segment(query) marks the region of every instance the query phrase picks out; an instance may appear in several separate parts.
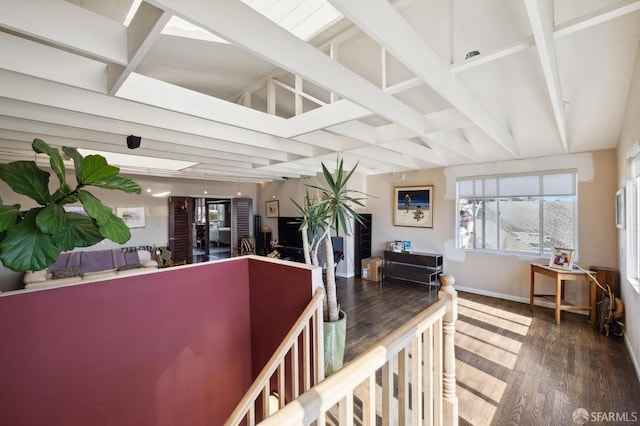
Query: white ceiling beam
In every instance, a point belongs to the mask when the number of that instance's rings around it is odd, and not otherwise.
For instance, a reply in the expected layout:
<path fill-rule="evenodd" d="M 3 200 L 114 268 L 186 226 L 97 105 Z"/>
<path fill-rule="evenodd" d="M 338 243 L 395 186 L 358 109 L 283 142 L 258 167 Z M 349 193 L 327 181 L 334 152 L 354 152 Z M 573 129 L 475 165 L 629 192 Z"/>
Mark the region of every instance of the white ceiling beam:
<path fill-rule="evenodd" d="M 170 145 L 182 147 L 186 150 L 196 149 L 211 150 L 221 157 L 236 160 L 243 157 L 247 160 L 260 164 L 259 157 L 267 160 L 267 165 L 271 161 L 287 161 L 291 158 L 286 152 L 245 145 L 236 144 L 231 142 L 149 126 L 76 112 L 68 111 L 6 99 L 1 99 L 0 106 L 0 117 L 5 117 L 9 122 L 5 126 L 17 130 L 27 130 L 39 123 L 44 136 L 50 134 L 57 136 L 66 135 L 64 128 L 68 128 L 80 136 L 85 135 L 89 140 L 91 136 L 88 129 L 98 132 L 115 134 L 124 139 L 128 134 L 136 134 L 154 140 L 158 140 Z M 52 130 L 49 126 L 54 126 Z"/>
<path fill-rule="evenodd" d="M 242 128 L 285 138 L 288 132 L 286 119 L 268 114 L 214 97 L 139 74 L 132 72 L 116 94 L 116 97 L 143 104 L 151 105 L 160 108 Z"/>
<path fill-rule="evenodd" d="M 333 125 L 359 119 L 371 115 L 371 112 L 367 109 L 355 104 L 349 100 L 343 99 L 333 103 L 319 107 L 300 115 L 287 119 L 288 131 L 288 135 L 284 137 L 293 137 L 327 127 Z"/>
<path fill-rule="evenodd" d="M 419 77 L 453 106 L 458 109 L 499 145 L 512 155 L 518 158 L 519 152 L 513 137 L 502 123 L 498 122 L 490 111 L 476 98 L 451 73 L 450 68 L 413 28 L 387 0 L 327 0 L 346 17 L 387 50 L 406 67 Z"/>
<path fill-rule="evenodd" d="M 384 143 L 377 146 L 402 154 L 409 155 L 412 157 L 417 158 L 421 161 L 431 163 L 440 166 L 447 166 L 446 162 L 442 159 L 441 155 L 433 149 L 422 144 L 419 144 L 410 140 L 399 140 L 394 142 Z"/>
<path fill-rule="evenodd" d="M 558 38 L 586 29 L 640 10 L 640 0 L 628 0 L 616 4 L 606 8 L 601 9 L 557 26 L 554 33 L 554 37 Z"/>
<path fill-rule="evenodd" d="M 289 157 L 296 156 L 313 156 L 313 147 L 302 143 L 238 127 L 232 126 L 155 107 L 91 92 L 5 71 L 0 71 L 0 96 L 21 101 L 74 111 L 148 126 L 232 142 L 238 144 L 287 152 Z"/>
<path fill-rule="evenodd" d="M 6 33 L 0 32 L 0 69 L 28 75 L 80 88 L 102 93 L 106 93 L 107 85 L 106 73 L 107 65 L 101 62 L 48 46 Z"/>
<path fill-rule="evenodd" d="M 143 1 L 138 8 L 134 17 L 127 29 L 128 49 L 128 61 L 126 66 L 117 65 L 115 64 L 109 67 L 109 94 L 114 95 L 132 72 L 138 67 L 159 38 L 162 30 L 171 18 L 170 14 Z"/>
<path fill-rule="evenodd" d="M 30 150 L 30 145 L 34 138 L 40 138 L 51 144 L 80 148 L 147 156 L 160 158 L 193 161 L 195 155 L 200 161 L 212 164 L 220 164 L 233 165 L 240 168 L 250 168 L 256 165 L 266 165 L 271 163 L 266 159 L 232 154 L 220 151 L 190 146 L 177 152 L 175 144 L 148 138 L 144 138 L 139 149 L 133 151 L 127 148 L 123 135 L 69 127 L 53 124 L 0 116 L 0 131 L 12 132 L 16 141 L 21 142 Z"/>
<path fill-rule="evenodd" d="M 297 136 L 295 140 L 311 144 L 317 147 L 316 156 L 321 155 L 325 155 L 332 152 L 339 152 L 357 146 L 361 146 L 366 145 L 362 142 L 346 137 L 321 130 L 317 130 L 312 132 Z M 319 147 L 323 147 L 324 151 L 320 151 Z"/>
<path fill-rule="evenodd" d="M 125 66 L 128 62 L 127 47 L 127 28 L 123 25 L 65 1 L 20 0 L 18 1 L 0 1 L 0 27 L 40 39 L 52 44 L 77 51 L 95 58 Z"/>
<path fill-rule="evenodd" d="M 640 10 L 640 0 L 627 0 L 622 2 L 575 19 L 562 24 L 555 27 L 554 36 L 557 39 L 592 27 Z M 464 62 L 452 65 L 451 69 L 453 73 L 456 73 L 471 69 L 517 53 L 528 49 L 536 45 L 534 38 L 530 36 L 514 42 L 505 47 L 500 48 L 488 53 L 482 53 Z"/>
<path fill-rule="evenodd" d="M 278 66 L 330 91 L 335 92 L 368 110 L 405 126 L 418 133 L 422 131 L 424 124 L 423 116 L 412 108 L 382 90 L 315 48 L 294 36 L 240 1 L 210 0 L 153 0 L 152 3 L 227 40 Z"/>
<path fill-rule="evenodd" d="M 502 47 L 491 52 L 481 54 L 465 60 L 465 62 L 451 65 L 451 70 L 454 74 L 486 64 L 528 49 L 536 45 L 533 35 L 511 43 L 505 47 Z"/>
<path fill-rule="evenodd" d="M 569 153 L 569 148 L 567 138 L 567 125 L 563 99 L 553 32 L 553 7 L 552 0 L 525 0 L 525 4 L 531 25 L 548 91 L 562 146 L 564 153 Z"/>

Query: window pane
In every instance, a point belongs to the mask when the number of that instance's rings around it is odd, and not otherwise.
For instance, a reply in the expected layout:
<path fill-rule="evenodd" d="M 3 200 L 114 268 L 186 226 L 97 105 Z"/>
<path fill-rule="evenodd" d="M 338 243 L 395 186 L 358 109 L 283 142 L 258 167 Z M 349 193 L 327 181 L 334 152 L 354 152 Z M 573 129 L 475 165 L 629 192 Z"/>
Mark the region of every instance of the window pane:
<path fill-rule="evenodd" d="M 466 197 L 473 196 L 474 194 L 474 181 L 466 180 L 464 181 L 459 181 L 458 184 L 458 196 L 462 197 Z"/>
<path fill-rule="evenodd" d="M 539 253 L 540 223 L 540 219 L 539 198 L 534 198 L 515 197 L 513 198 L 500 198 L 500 250 L 535 253 Z"/>
<path fill-rule="evenodd" d="M 484 228 L 483 239 L 484 245 L 478 245 L 478 247 L 497 250 L 498 248 L 498 201 L 495 199 L 488 199 L 484 201 Z"/>
<path fill-rule="evenodd" d="M 574 234 L 574 197 L 570 196 L 558 196 L 554 197 L 543 197 L 544 230 L 545 234 L 544 245 L 544 253 L 550 253 L 551 247 L 574 248 L 575 235 Z"/>
<path fill-rule="evenodd" d="M 469 249 L 474 249 L 474 242 L 473 238 L 474 232 L 474 217 L 478 208 L 477 201 L 465 199 L 459 199 L 459 230 L 458 235 L 459 239 L 458 244 L 458 248 Z"/>
<path fill-rule="evenodd" d="M 540 195 L 540 177 L 536 175 L 532 176 L 518 176 L 499 178 L 499 192 L 500 196 L 535 196 Z"/>
<path fill-rule="evenodd" d="M 544 195 L 575 195 L 575 174 L 563 174 L 543 175 L 543 189 Z"/>

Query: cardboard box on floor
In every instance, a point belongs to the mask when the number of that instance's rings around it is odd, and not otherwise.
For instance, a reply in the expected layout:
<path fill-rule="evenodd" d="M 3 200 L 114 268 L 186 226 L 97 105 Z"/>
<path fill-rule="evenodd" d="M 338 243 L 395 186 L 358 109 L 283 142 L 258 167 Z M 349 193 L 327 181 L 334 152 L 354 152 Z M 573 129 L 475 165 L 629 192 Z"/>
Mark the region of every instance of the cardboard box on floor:
<path fill-rule="evenodd" d="M 380 268 L 381 270 L 383 260 L 379 257 L 371 257 L 369 258 L 362 259 L 361 264 L 361 277 L 363 280 L 378 281 L 380 280 Z"/>

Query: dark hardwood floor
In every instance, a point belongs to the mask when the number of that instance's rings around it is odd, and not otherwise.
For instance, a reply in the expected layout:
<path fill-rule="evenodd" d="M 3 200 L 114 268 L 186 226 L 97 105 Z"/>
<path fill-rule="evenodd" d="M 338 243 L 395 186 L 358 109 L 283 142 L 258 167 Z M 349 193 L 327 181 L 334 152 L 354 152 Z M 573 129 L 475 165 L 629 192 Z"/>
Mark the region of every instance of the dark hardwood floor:
<path fill-rule="evenodd" d="M 460 425 L 573 425 L 573 412 L 581 407 L 590 414 L 589 424 L 640 424 L 640 385 L 622 337 L 606 337 L 589 326 L 586 316 L 564 312 L 560 326 L 555 326 L 553 309 L 537 307 L 532 314 L 527 304 L 458 292 L 459 317 L 456 326 L 456 367 Z M 338 300 L 348 316 L 345 362 L 351 360 L 371 347 L 384 336 L 433 302 L 438 295 L 421 285 L 399 282 L 384 283 L 381 290 L 377 282 L 338 278 Z M 602 421 L 592 422 L 595 417 Z"/>

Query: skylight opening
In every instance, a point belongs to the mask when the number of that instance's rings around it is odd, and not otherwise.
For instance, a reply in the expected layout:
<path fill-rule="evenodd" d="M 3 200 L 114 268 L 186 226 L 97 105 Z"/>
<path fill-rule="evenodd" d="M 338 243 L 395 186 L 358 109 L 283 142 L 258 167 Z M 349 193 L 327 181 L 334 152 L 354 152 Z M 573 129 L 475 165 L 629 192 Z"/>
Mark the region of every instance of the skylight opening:
<path fill-rule="evenodd" d="M 339 11 L 324 0 L 304 0 L 300 2 L 277 1 L 269 2 L 250 0 L 241 0 L 246 4 L 270 20 L 304 41 L 308 40 L 342 17 Z M 228 42 L 206 30 L 177 17 L 173 16 L 162 31 L 162 34 L 192 39 L 228 44 Z M 142 0 L 134 0 L 124 22 L 124 26 L 129 26 Z"/>
<path fill-rule="evenodd" d="M 198 164 L 198 163 L 179 160 L 175 160 L 137 155 L 125 154 L 101 151 L 82 149 L 77 149 L 83 156 L 92 155 L 100 155 L 104 157 L 110 165 L 124 167 L 139 169 L 164 170 L 179 171 Z"/>

